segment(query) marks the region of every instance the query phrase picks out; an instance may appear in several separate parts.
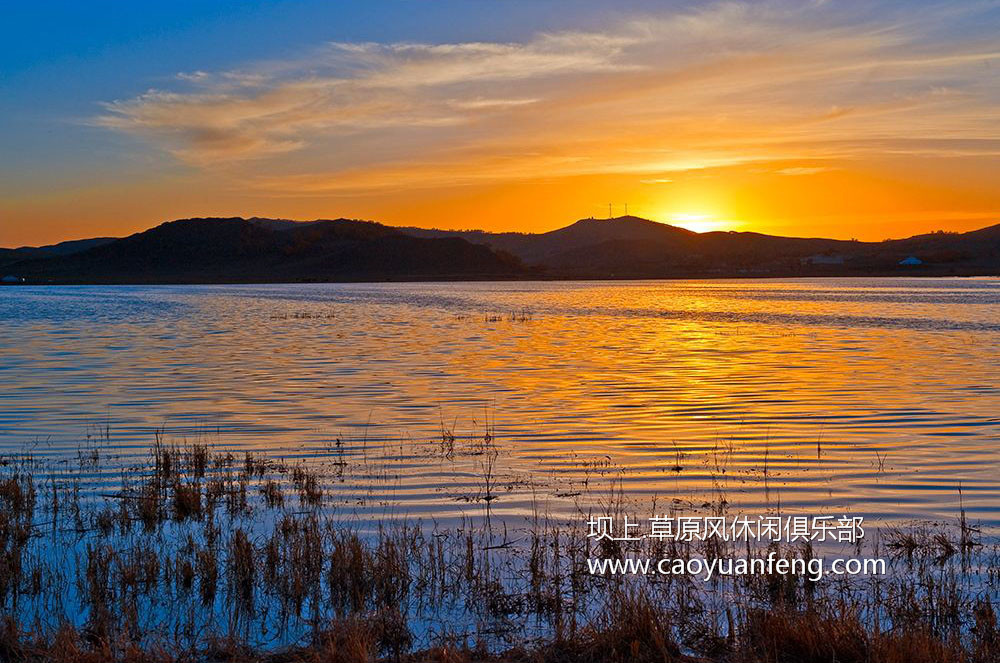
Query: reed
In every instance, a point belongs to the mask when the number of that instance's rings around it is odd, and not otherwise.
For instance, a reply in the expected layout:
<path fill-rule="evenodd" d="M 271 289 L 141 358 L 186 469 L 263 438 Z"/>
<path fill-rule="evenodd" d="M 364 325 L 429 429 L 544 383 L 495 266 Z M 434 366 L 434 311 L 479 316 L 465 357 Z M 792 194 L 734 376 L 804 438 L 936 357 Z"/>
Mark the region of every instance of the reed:
<path fill-rule="evenodd" d="M 706 583 L 688 576 L 608 577 L 589 573 L 587 558 L 634 556 L 688 560 L 777 554 L 808 559 L 817 553 L 808 545 L 739 550 L 732 541 L 592 541 L 581 528 L 548 517 L 537 503 L 528 525 L 514 533 L 490 514 L 503 495 L 499 443 L 487 416 L 486 432 L 461 445 L 455 436 L 446 444 L 431 442 L 447 460 L 463 457 L 478 468 L 480 487 L 472 501 L 483 514 L 450 528 L 399 519 L 361 522 L 340 517 L 325 488 L 351 470 L 340 455 L 330 476 L 308 458 L 292 464 L 257 453 L 232 454 L 203 445 L 169 446 L 158 432 L 145 463 L 122 472 L 118 490 L 89 497 L 81 480 L 109 456 L 90 447 L 79 454 L 80 476 L 46 467 L 27 455 L 4 459 L 0 473 L 0 661 L 170 662 L 217 661 L 535 661 L 557 663 L 612 661 L 847 663 L 995 663 L 1000 641 L 996 612 L 998 553 L 983 543 L 980 530 L 959 513 L 956 524 L 885 529 L 872 552 L 888 554 L 896 572 L 885 578 L 825 579 L 819 582 L 798 575 L 733 576 Z M 626 513 L 625 487 L 606 464 L 595 463 L 580 496 L 581 515 Z M 710 465 L 719 469 L 705 513 L 723 516 L 731 509 L 723 477 L 733 451 L 730 442 L 719 441 Z M 367 455 L 358 469 L 367 477 L 382 476 Z"/>

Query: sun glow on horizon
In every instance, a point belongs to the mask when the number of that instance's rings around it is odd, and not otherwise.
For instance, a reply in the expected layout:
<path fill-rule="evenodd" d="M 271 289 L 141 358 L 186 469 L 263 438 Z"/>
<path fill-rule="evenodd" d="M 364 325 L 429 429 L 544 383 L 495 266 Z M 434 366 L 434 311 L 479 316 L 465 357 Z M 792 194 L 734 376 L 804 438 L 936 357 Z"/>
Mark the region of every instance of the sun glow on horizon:
<path fill-rule="evenodd" d="M 719 231 L 733 230 L 736 222 L 729 220 L 718 218 L 710 214 L 704 213 L 675 213 L 667 217 L 666 223 L 699 233 Z"/>

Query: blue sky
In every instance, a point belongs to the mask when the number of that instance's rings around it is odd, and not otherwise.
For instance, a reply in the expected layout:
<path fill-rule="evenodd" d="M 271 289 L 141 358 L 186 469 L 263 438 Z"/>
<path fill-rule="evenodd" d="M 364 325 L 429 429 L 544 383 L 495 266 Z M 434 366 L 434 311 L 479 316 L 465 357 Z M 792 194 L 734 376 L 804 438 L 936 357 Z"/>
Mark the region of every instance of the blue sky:
<path fill-rule="evenodd" d="M 247 62 L 290 57 L 328 41 L 361 42 L 425 41 L 430 42 L 519 40 L 536 32 L 574 25 L 600 24 L 624 9 L 640 10 L 650 3 L 634 2 L 469 1 L 353 2 L 257 2 L 205 1 L 137 2 L 100 0 L 93 2 L 8 2 L 0 26 L 0 153 L 17 156 L 0 162 L 0 174 L 10 187 L 85 184 L 98 175 L 92 168 L 96 158 L 104 168 L 135 168 L 136 141 L 89 126 L 85 122 L 100 111 L 101 102 L 132 97 L 169 83 L 178 72 L 231 69 Z M 171 170 L 174 164 L 160 163 L 155 168 Z"/>
<path fill-rule="evenodd" d="M 435 225 L 468 226 L 470 210 L 494 226 L 521 200 L 564 195 L 568 186 L 544 184 L 554 177 L 600 178 L 577 189 L 627 196 L 665 219 L 710 216 L 733 226 L 775 218 L 770 229 L 795 228 L 797 209 L 724 202 L 762 170 L 804 176 L 842 174 L 835 186 L 870 188 L 897 175 L 878 162 L 904 152 L 924 155 L 905 167 L 898 194 L 955 176 L 954 190 L 932 194 L 906 218 L 974 225 L 997 211 L 982 185 L 996 174 L 997 135 L 989 131 L 996 103 L 1000 16 L 996 2 L 928 3 L 429 2 L 7 2 L 0 28 L 0 244 L 73 238 L 106 222 L 107 233 L 121 234 L 177 214 L 355 215 L 423 225 L 414 210 L 447 210 Z M 596 195 L 573 206 L 544 208 L 549 217 L 520 225 L 525 228 L 551 227 L 606 206 Z M 651 195 L 636 183 L 684 183 L 684 172 L 720 173 L 716 188 L 688 182 Z M 706 76 L 694 91 L 677 83 L 716 66 L 733 72 Z M 866 193 L 874 216 L 891 207 L 887 192 Z M 778 149 L 774 127 L 800 122 L 801 136 L 784 136 Z M 304 87 L 318 82 L 337 90 L 299 99 Z M 398 78 L 391 91 L 384 81 L 411 74 L 419 63 L 420 86 Z M 628 86 L 617 109 L 606 99 L 620 85 Z M 974 202 L 953 210 L 947 201 L 962 195 Z M 662 156 L 628 160 L 649 146 Z M 589 108 L 576 114 L 565 111 L 570 99 Z M 595 143 L 606 139 L 610 146 L 603 162 Z M 822 117 L 823 131 L 806 128 L 812 117 Z M 799 53 L 814 66 L 807 71 L 795 65 Z M 849 150 L 828 147 L 860 136 Z M 715 135 L 703 135 L 695 126 L 719 127 Z M 266 103 L 278 103 L 281 113 L 260 110 Z M 412 193 L 387 192 L 386 181 Z M 496 76 L 482 67 L 513 68 Z M 635 113 L 636 104 L 649 105 L 646 116 Z M 252 111 L 249 123 L 232 119 Z"/>

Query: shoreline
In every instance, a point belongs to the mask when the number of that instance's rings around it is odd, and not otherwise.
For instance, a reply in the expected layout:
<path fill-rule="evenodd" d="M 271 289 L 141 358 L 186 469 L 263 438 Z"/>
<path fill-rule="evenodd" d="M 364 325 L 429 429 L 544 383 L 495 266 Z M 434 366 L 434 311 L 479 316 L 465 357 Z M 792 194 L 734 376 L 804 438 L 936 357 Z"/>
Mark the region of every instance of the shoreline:
<path fill-rule="evenodd" d="M 1000 279 L 1000 270 L 992 272 L 948 273 L 929 273 L 925 270 L 918 272 L 834 273 L 814 274 L 732 274 L 648 277 L 638 276 L 602 276 L 588 277 L 572 276 L 544 278 L 537 276 L 504 278 L 494 275 L 472 278 L 466 276 L 459 278 L 448 277 L 434 278 L 415 277 L 411 279 L 396 278 L 380 280 L 363 279 L 325 280 L 270 280 L 266 281 L 244 280 L 188 281 L 178 280 L 132 281 L 78 281 L 74 280 L 38 282 L 0 283 L 0 287 L 87 286 L 189 286 L 212 285 L 304 285 L 347 284 L 484 283 L 597 283 L 699 281 L 752 281 L 756 280 L 769 281 L 775 280 L 892 279 L 907 278 L 928 279 Z"/>

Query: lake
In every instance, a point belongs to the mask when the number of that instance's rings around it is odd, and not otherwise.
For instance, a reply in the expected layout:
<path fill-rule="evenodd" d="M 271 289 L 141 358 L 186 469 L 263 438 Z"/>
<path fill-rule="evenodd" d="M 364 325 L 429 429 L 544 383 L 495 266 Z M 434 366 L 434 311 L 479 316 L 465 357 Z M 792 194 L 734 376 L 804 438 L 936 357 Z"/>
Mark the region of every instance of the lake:
<path fill-rule="evenodd" d="M 0 290 L 0 451 L 31 449 L 35 455 L 59 461 L 96 445 L 123 465 L 146 453 L 154 438 L 263 450 L 275 456 L 329 465 L 329 493 L 361 518 L 395 516 L 453 522 L 480 511 L 483 481 L 492 481 L 498 496 L 490 505 L 495 517 L 527 516 L 542 505 L 548 513 L 573 519 L 586 496 L 616 484 L 642 510 L 655 509 L 654 499 L 697 508 L 701 495 L 721 490 L 739 510 L 858 515 L 882 523 L 956 519 L 961 508 L 988 529 L 1000 526 L 1000 283 L 996 279 L 891 279 L 245 285 L 231 286 L 8 287 Z M 481 455 L 461 453 L 485 439 L 500 449 L 495 467 L 485 467 Z M 119 473 L 111 470 L 90 478 L 92 487 L 119 482 Z"/>

